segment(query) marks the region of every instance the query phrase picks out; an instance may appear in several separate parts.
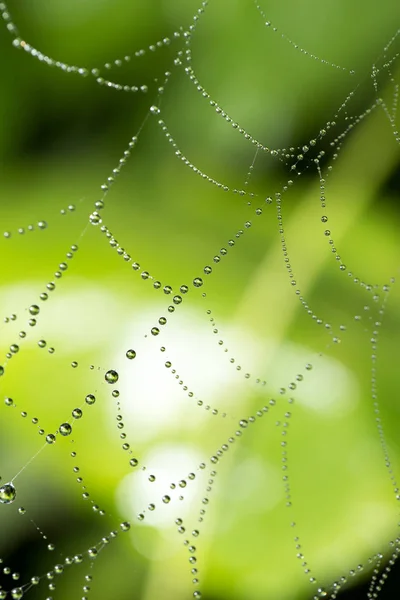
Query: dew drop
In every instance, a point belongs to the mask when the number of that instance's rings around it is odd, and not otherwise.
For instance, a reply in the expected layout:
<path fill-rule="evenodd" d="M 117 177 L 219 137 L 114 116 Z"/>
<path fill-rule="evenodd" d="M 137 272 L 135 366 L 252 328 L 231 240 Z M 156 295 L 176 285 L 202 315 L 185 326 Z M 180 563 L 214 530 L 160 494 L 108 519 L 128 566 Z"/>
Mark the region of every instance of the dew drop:
<path fill-rule="evenodd" d="M 132 349 L 130 349 L 126 351 L 126 357 L 129 359 L 134 359 L 136 356 L 136 351 Z"/>
<path fill-rule="evenodd" d="M 8 504 L 13 503 L 16 497 L 16 490 L 14 486 L 11 482 L 9 482 L 0 487 L 0 502 L 4 504 Z"/>
<path fill-rule="evenodd" d="M 95 211 L 89 215 L 89 220 L 92 225 L 98 225 L 102 223 L 102 220 L 99 213 L 96 211 Z"/>
<path fill-rule="evenodd" d="M 109 384 L 113 384 L 117 382 L 119 378 L 118 372 L 114 370 L 108 370 L 105 375 L 105 379 Z"/>
<path fill-rule="evenodd" d="M 86 403 L 89 405 L 93 405 L 95 403 L 96 399 L 94 395 L 92 394 L 88 394 L 85 398 Z"/>
<path fill-rule="evenodd" d="M 71 434 L 72 432 L 72 426 L 68 423 L 62 423 L 59 428 L 59 431 L 62 436 L 67 436 Z"/>
<path fill-rule="evenodd" d="M 40 311 L 40 309 L 38 305 L 31 305 L 29 308 L 29 313 L 34 316 L 38 315 Z"/>

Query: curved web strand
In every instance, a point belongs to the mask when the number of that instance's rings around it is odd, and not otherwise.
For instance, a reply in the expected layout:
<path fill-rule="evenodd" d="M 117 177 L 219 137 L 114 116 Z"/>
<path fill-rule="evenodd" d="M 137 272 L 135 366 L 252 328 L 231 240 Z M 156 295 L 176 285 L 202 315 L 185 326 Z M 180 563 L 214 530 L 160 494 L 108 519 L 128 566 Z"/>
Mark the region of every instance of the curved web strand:
<path fill-rule="evenodd" d="M 310 58 L 322 63 L 323 64 L 339 70 L 347 72 L 351 75 L 355 75 L 355 71 L 338 65 L 332 62 L 330 62 L 315 55 L 306 50 L 293 41 L 284 33 L 280 33 L 276 27 L 267 18 L 266 14 L 257 0 L 253 0 L 256 8 L 264 21 L 264 25 L 278 35 L 289 44 L 297 51 Z"/>

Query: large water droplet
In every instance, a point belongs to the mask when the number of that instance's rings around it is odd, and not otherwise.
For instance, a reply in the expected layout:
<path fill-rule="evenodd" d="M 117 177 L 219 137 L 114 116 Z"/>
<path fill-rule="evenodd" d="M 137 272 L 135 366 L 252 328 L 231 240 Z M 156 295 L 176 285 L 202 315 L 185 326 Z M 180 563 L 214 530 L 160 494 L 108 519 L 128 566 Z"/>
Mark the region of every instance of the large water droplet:
<path fill-rule="evenodd" d="M 59 431 L 62 436 L 67 436 L 71 434 L 72 432 L 72 427 L 69 423 L 65 422 L 66 423 L 62 423 L 59 428 Z"/>
<path fill-rule="evenodd" d="M 98 212 L 96 211 L 95 211 L 89 216 L 89 220 L 92 225 L 98 225 L 102 223 L 102 220 Z"/>
<path fill-rule="evenodd" d="M 16 497 L 16 490 L 13 484 L 10 482 L 11 483 L 7 483 L 0 487 L 0 502 L 6 504 L 12 503 L 15 499 Z"/>
<path fill-rule="evenodd" d="M 117 382 L 119 378 L 118 372 L 114 370 L 108 370 L 105 375 L 105 379 L 108 383 L 113 384 Z"/>

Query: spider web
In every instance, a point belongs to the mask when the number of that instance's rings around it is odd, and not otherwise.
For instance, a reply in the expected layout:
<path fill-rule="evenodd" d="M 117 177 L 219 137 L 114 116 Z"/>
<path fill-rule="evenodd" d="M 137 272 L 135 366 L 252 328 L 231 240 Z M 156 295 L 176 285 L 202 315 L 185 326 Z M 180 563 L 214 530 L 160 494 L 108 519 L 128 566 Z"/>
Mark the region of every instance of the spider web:
<path fill-rule="evenodd" d="M 318 77 L 346 89 L 313 136 L 296 143 L 288 131 L 279 132 L 270 116 L 264 128 L 222 89 L 242 74 L 239 65 L 214 84 L 212 41 L 213 3 L 204 2 L 182 26 L 148 46 L 92 67 L 58 61 L 22 36 L 5 3 L 0 4 L 3 21 L 23 59 L 66 78 L 76 76 L 108 96 L 117 92 L 144 108 L 137 123 L 124 122 L 125 149 L 115 159 L 100 157 L 103 182 L 72 169 L 84 194 L 74 200 L 43 202 L 35 190 L 24 208 L 27 222 L 15 224 L 11 205 L 4 201 L 2 255 L 8 267 L 2 290 L 3 308 L 1 381 L 4 404 L 2 410 L 0 505 L 2 568 L 0 598 L 45 597 L 87 598 L 122 597 L 162 598 L 292 598 L 294 588 L 304 597 L 336 599 L 358 576 L 368 582 L 364 598 L 382 598 L 400 551 L 397 529 L 399 490 L 396 475 L 395 429 L 389 398 L 395 388 L 397 337 L 396 307 L 398 255 L 385 253 L 385 238 L 393 235 L 389 218 L 382 236 L 378 225 L 383 184 L 398 166 L 398 66 L 400 30 L 396 30 L 372 65 L 363 72 L 316 54 L 285 34 L 269 16 L 263 2 L 246 5 L 251 30 L 259 32 L 268 49 L 291 57 L 300 70 L 314 63 Z M 272 89 L 268 105 L 282 111 Z M 37 218 L 44 205 L 48 213 Z"/>

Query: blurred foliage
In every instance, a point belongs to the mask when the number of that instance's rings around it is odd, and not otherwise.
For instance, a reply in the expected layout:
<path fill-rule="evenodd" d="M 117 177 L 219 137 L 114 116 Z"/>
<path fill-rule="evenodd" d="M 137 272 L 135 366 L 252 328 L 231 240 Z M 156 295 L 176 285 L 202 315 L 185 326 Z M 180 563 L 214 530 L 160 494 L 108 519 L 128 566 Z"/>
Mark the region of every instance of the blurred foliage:
<path fill-rule="evenodd" d="M 80 250 L 43 308 L 39 325 L 8 366 L 0 391 L 16 400 L 17 410 L 0 406 L 0 474 L 4 482 L 14 476 L 43 446 L 34 427 L 19 417 L 22 407 L 48 431 L 54 431 L 94 388 L 98 400 L 74 431 L 80 469 L 92 496 L 107 513 L 101 520 L 80 497 L 67 439 L 40 453 L 18 479 L 18 500 L 29 510 L 25 519 L 13 505 L 0 507 L 0 556 L 21 574 L 21 580 L 45 571 L 69 554 L 84 552 L 130 513 L 132 531 L 106 547 L 93 564 L 92 598 L 182 599 L 193 595 L 188 553 L 175 529 L 136 522 L 136 493 L 140 498 L 150 472 L 169 451 L 206 461 L 236 428 L 238 419 L 257 410 L 293 379 L 311 357 L 314 368 L 309 381 L 299 386 L 290 431 L 290 472 L 295 518 L 312 572 L 325 586 L 359 563 L 365 565 L 361 579 L 370 576 L 366 560 L 396 536 L 396 506 L 383 458 L 371 400 L 370 334 L 353 320 L 366 304 L 366 292 L 338 270 L 322 232 L 317 169 L 306 169 L 285 198 L 283 212 L 289 256 L 301 291 L 313 311 L 336 327 L 349 323 L 341 345 L 327 344 L 326 332 L 315 326 L 293 293 L 285 270 L 274 208 L 260 220 L 239 195 L 225 194 L 187 169 L 177 158 L 152 117 L 146 123 L 132 156 L 108 195 L 103 218 L 121 246 L 151 274 L 175 288 L 192 280 L 249 217 L 254 223 L 207 282 L 207 295 L 222 336 L 250 372 L 268 380 L 265 389 L 245 386 L 231 365 L 215 350 L 203 299 L 191 291 L 166 345 L 185 367 L 181 377 L 229 418 L 215 418 L 186 399 L 163 367 L 164 358 L 145 335 L 171 301 L 132 271 L 87 222 L 94 201 L 101 197 L 100 187 L 143 122 L 167 69 L 173 72 L 162 99 L 162 116 L 182 152 L 207 175 L 241 189 L 254 156 L 254 148 L 219 117 L 179 69 L 171 69 L 176 43 L 110 71 L 120 82 L 148 86 L 148 93 L 119 93 L 88 79 L 47 67 L 13 46 L 5 28 L 0 33 L 2 73 L 0 150 L 3 164 L 0 209 L 2 229 L 13 232 L 10 240 L 0 239 L 2 262 L 1 304 L 3 315 L 18 314 L 18 320 L 1 328 L 4 354 L 27 319 L 27 308 L 38 296 L 73 242 Z M 266 27 L 251 1 L 210 2 L 192 40 L 193 66 L 205 89 L 241 126 L 272 149 L 308 143 L 333 116 L 351 90 L 356 90 L 347 110 L 357 116 L 375 101 L 370 68 L 396 30 L 400 14 L 396 2 L 365 3 L 340 1 L 262 2 L 277 33 Z M 201 586 L 206 600 L 309 599 L 313 591 L 299 566 L 281 481 L 279 413 L 272 412 L 234 444 L 221 462 L 197 548 Z M 329 221 L 338 251 L 348 267 L 364 281 L 382 285 L 399 271 L 399 150 L 383 111 L 376 111 L 347 136 L 327 187 Z M 198 7 L 195 1 L 9 1 L 9 8 L 23 38 L 52 58 L 92 69 L 146 47 L 190 22 Z M 379 390 L 381 414 L 394 469 L 399 460 L 396 362 L 400 329 L 399 292 L 395 285 L 388 300 L 379 347 Z M 116 407 L 102 379 L 105 367 L 120 371 L 122 411 L 134 451 L 150 468 L 136 473 L 131 496 L 126 455 L 122 456 L 115 423 Z M 258 156 L 251 185 L 262 199 L 282 188 L 288 177 L 282 162 Z M 54 598 L 80 598 L 88 561 L 60 578 Z M 281 30 L 301 47 L 331 63 L 355 70 L 355 76 L 298 52 L 280 34 Z M 196 525 L 206 481 L 200 472 L 197 503 L 191 505 L 186 519 Z M 19 236 L 16 229 L 46 219 L 49 228 Z M 134 371 L 124 356 L 130 343 L 139 352 Z M 36 348 L 41 337 L 57 349 L 53 357 Z M 57 560 L 47 550 L 42 534 L 56 543 Z M 168 514 L 169 524 L 180 514 L 176 504 Z M 28 596 L 44 597 L 42 584 Z M 390 82 L 384 80 L 383 94 L 391 92 Z"/>

